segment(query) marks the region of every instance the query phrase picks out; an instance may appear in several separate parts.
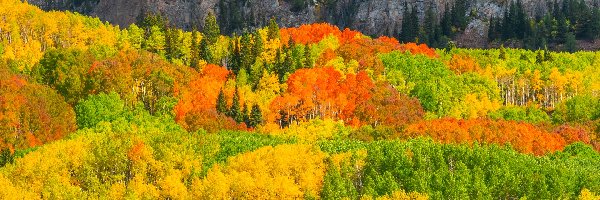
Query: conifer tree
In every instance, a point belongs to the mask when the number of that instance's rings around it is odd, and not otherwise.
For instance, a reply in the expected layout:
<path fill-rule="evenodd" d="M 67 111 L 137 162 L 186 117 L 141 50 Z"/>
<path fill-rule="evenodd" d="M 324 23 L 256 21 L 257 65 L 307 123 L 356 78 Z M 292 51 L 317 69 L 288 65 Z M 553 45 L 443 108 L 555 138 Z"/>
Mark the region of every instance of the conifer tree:
<path fill-rule="evenodd" d="M 249 126 L 250 122 L 250 120 L 248 108 L 245 103 L 243 106 L 243 107 L 240 118 L 242 123 L 243 122 L 247 125 L 245 126 Z"/>
<path fill-rule="evenodd" d="M 253 56 L 255 59 L 255 60 L 260 58 L 264 50 L 263 38 L 262 37 L 258 31 L 255 31 L 253 34 L 253 44 L 252 48 Z"/>
<path fill-rule="evenodd" d="M 275 18 L 271 18 L 268 28 L 268 35 L 267 33 L 268 38 L 266 39 L 270 40 L 279 39 L 280 37 L 280 35 L 279 30 L 280 30 Z"/>
<path fill-rule="evenodd" d="M 242 35 L 242 37 L 240 43 L 240 48 L 241 64 L 241 68 L 245 68 L 248 72 L 249 67 L 254 63 L 255 56 L 254 58 L 252 39 L 250 33 L 246 32 Z"/>
<path fill-rule="evenodd" d="M 216 43 L 221 33 L 220 32 L 220 28 L 218 24 L 215 16 L 213 13 L 209 13 L 205 19 L 205 21 L 203 31 L 203 36 L 204 36 L 203 40 L 207 40 L 208 45 L 212 45 Z"/>
<path fill-rule="evenodd" d="M 435 37 L 436 27 L 438 26 L 437 22 L 437 18 L 432 6 L 428 6 L 430 7 L 426 10 L 423 26 L 423 36 L 421 37 L 422 43 L 426 43 L 427 45 L 432 46 L 435 42 L 436 38 Z"/>
<path fill-rule="evenodd" d="M 492 16 L 491 15 L 489 20 L 488 37 L 488 41 L 493 41 L 497 38 L 495 38 L 496 30 L 496 25 L 495 18 Z"/>
<path fill-rule="evenodd" d="M 193 68 L 197 69 L 198 67 L 200 56 L 200 51 L 198 41 L 198 33 L 196 30 L 192 30 L 191 47 L 190 45 L 191 50 L 190 61 L 190 66 Z"/>
<path fill-rule="evenodd" d="M 255 127 L 263 123 L 263 118 L 262 113 L 259 106 L 255 104 L 252 107 L 251 112 L 249 118 L 249 126 L 251 127 Z"/>
<path fill-rule="evenodd" d="M 216 109 L 218 113 L 227 114 L 227 107 L 224 93 L 222 89 L 221 89 L 218 96 L 217 100 Z"/>
<path fill-rule="evenodd" d="M 232 102 L 232 105 L 229 111 L 229 115 L 228 116 L 232 118 L 238 123 L 242 122 L 243 121 L 243 117 L 240 108 L 240 101 L 239 92 L 237 88 L 236 86 Z"/>
<path fill-rule="evenodd" d="M 202 59 L 208 63 L 214 63 L 214 61 L 213 57 L 212 52 L 210 49 L 207 39 L 202 39 L 200 46 L 201 56 Z"/>
<path fill-rule="evenodd" d="M 314 62 L 311 55 L 311 49 L 307 44 L 304 49 L 304 67 L 308 68 L 312 68 L 314 64 Z"/>
<path fill-rule="evenodd" d="M 568 32 L 565 37 L 566 37 L 565 45 L 564 50 L 568 52 L 573 53 L 577 51 L 577 45 L 575 36 L 572 32 Z"/>
<path fill-rule="evenodd" d="M 409 11 L 408 6 L 405 2 L 405 10 L 403 16 L 401 35 L 400 39 L 404 42 L 414 42 L 416 37 L 418 33 L 418 18 L 417 13 L 415 8 L 412 8 L 410 12 Z"/>

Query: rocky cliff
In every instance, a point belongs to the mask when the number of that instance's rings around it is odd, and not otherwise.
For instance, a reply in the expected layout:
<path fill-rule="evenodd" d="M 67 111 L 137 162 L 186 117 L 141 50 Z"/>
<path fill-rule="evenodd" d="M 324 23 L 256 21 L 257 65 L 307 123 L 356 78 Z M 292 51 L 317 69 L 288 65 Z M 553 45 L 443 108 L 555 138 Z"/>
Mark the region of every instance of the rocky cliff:
<path fill-rule="evenodd" d="M 415 7 L 422 18 L 426 10 L 431 7 L 441 16 L 448 7 L 453 4 L 455 0 L 28 0 L 32 4 L 37 5 L 46 10 L 70 10 L 98 17 L 103 20 L 125 27 L 135 22 L 147 12 L 160 13 L 169 18 L 170 22 L 181 28 L 188 29 L 194 26 L 201 27 L 205 16 L 210 12 L 217 15 L 224 33 L 239 31 L 244 27 L 251 27 L 264 26 L 271 17 L 276 17 L 280 26 L 285 27 L 296 26 L 300 24 L 319 22 L 326 22 L 340 26 L 358 30 L 366 34 L 375 36 L 382 35 L 391 35 L 400 32 L 404 12 Z M 480 39 L 486 35 L 487 21 L 490 15 L 499 16 L 511 0 L 468 0 L 469 8 L 467 14 L 471 20 L 467 30 L 465 30 L 466 40 Z M 531 16 L 547 13 L 547 4 L 551 1 L 541 0 L 522 0 L 524 7 Z M 584 0 L 591 5 L 600 5 L 600 0 Z M 297 6 L 297 2 L 302 2 L 301 6 Z"/>

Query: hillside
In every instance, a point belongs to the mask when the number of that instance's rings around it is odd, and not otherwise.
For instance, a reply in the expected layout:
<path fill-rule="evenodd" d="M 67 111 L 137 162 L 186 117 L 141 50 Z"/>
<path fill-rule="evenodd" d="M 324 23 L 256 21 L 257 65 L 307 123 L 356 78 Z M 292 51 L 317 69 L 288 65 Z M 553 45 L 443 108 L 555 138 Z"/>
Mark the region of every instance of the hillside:
<path fill-rule="evenodd" d="M 188 31 L 174 27 L 161 15 L 148 15 L 125 29 L 78 13 L 55 11 L 47 12 L 18 0 L 0 0 L 0 188 L 0 199 L 340 199 L 576 199 L 599 199 L 600 188 L 600 52 L 558 52 L 500 47 L 496 49 L 432 48 L 425 44 L 403 43 L 392 37 L 371 37 L 358 31 L 324 23 L 315 23 L 283 28 L 273 19 L 266 26 L 227 36 L 222 34 L 222 24 L 215 15 L 207 14 L 202 31 Z"/>

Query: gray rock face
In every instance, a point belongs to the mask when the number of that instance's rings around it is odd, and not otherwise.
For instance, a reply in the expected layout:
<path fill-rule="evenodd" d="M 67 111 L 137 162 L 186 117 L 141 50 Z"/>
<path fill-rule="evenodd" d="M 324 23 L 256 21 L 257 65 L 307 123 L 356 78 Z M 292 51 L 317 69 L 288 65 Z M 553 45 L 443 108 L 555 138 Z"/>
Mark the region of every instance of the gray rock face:
<path fill-rule="evenodd" d="M 266 25 L 271 17 L 276 17 L 281 27 L 290 27 L 308 23 L 325 22 L 361 31 L 366 34 L 375 36 L 384 35 L 393 35 L 400 32 L 404 12 L 408 11 L 412 8 L 416 8 L 422 20 L 427 8 L 432 7 L 440 19 L 447 5 L 452 5 L 455 0 L 313 0 L 307 0 L 309 5 L 299 10 L 294 10 L 292 5 L 286 0 L 79 0 L 77 4 L 72 0 L 28 0 L 32 4 L 37 5 L 46 10 L 70 10 L 93 16 L 97 16 L 102 20 L 125 27 L 135 22 L 146 12 L 158 12 L 169 18 L 170 22 L 181 28 L 190 29 L 194 26 L 202 27 L 204 17 L 210 12 L 215 13 L 220 20 L 228 17 L 225 13 L 229 15 L 236 14 L 240 20 L 227 20 L 229 25 L 220 27 L 226 33 L 240 31 L 240 27 L 257 27 Z M 487 28 L 487 21 L 490 16 L 501 16 L 505 7 L 511 0 L 471 0 L 468 15 L 472 16 L 471 21 L 465 33 L 473 33 L 475 37 L 481 37 Z M 532 16 L 543 14 L 547 11 L 547 1 L 533 0 L 522 0 L 526 10 Z M 584 0 L 591 5 L 600 5 L 600 0 Z M 223 3 L 235 3 L 235 12 L 233 7 L 222 7 Z M 333 2 L 328 4 L 319 2 Z"/>

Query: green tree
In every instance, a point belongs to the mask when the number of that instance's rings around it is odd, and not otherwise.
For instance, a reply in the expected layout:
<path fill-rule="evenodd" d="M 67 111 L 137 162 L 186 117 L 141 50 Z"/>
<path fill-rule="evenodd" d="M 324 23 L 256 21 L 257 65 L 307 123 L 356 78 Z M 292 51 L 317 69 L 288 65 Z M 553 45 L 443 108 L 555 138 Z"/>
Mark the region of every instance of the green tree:
<path fill-rule="evenodd" d="M 227 112 L 227 105 L 224 93 L 222 89 L 221 89 L 218 96 L 217 100 L 216 109 L 218 113 L 226 114 Z"/>
<path fill-rule="evenodd" d="M 88 96 L 88 98 L 78 103 L 75 108 L 77 124 L 80 128 L 91 128 L 95 127 L 98 123 L 103 121 L 107 122 L 111 122 L 119 118 L 123 117 L 126 110 L 125 104 L 121 99 L 118 94 L 113 92 L 109 94 L 102 93 L 97 95 Z"/>
<path fill-rule="evenodd" d="M 270 40 L 279 39 L 280 37 L 280 30 L 275 18 L 271 18 L 268 28 L 267 39 Z"/>
<path fill-rule="evenodd" d="M 261 35 L 258 31 L 255 31 L 253 34 L 253 45 L 252 52 L 255 59 L 259 59 L 263 56 L 260 55 L 263 53 L 264 49 L 263 39 Z"/>
<path fill-rule="evenodd" d="M 181 59 L 183 56 L 183 52 L 182 50 L 183 46 L 182 39 L 179 33 L 179 30 L 174 28 L 169 28 L 166 30 L 165 41 L 165 54 L 166 58 L 170 60 Z"/>
<path fill-rule="evenodd" d="M 203 31 L 204 40 L 206 39 L 209 45 L 212 45 L 216 43 L 221 33 L 220 28 L 217 22 L 216 18 L 214 14 L 209 12 L 205 19 Z"/>
<path fill-rule="evenodd" d="M 198 68 L 200 57 L 200 50 L 198 42 L 198 31 L 194 30 L 192 30 L 191 47 L 190 66 L 195 69 L 199 69 Z"/>
<path fill-rule="evenodd" d="M 251 112 L 249 118 L 249 127 L 255 127 L 263 123 L 263 118 L 262 113 L 259 106 L 255 104 L 252 107 Z"/>
<path fill-rule="evenodd" d="M 246 32 L 242 36 L 240 43 L 241 66 L 241 68 L 247 69 L 245 70 L 250 73 L 250 66 L 255 63 L 254 62 L 256 58 L 253 52 L 254 48 L 253 47 L 251 34 L 250 34 Z"/>
<path fill-rule="evenodd" d="M 568 52 L 573 53 L 577 51 L 578 51 L 577 42 L 575 36 L 572 32 L 568 32 L 565 37 L 566 37 L 565 46 L 564 45 L 564 50 Z"/>
<path fill-rule="evenodd" d="M 237 88 L 236 86 L 232 102 L 232 105 L 229 110 L 229 114 L 228 116 L 234 119 L 237 123 L 241 123 L 243 120 L 243 116 L 240 109 L 240 101 L 239 92 Z"/>
<path fill-rule="evenodd" d="M 421 43 L 424 43 L 430 46 L 434 46 L 434 44 L 437 44 L 436 30 L 438 27 L 437 20 L 437 16 L 432 5 L 426 10 L 423 26 L 423 30 L 424 34 L 423 37 L 420 37 Z"/>
<path fill-rule="evenodd" d="M 202 39 L 200 46 L 201 58 L 208 63 L 210 63 L 215 64 L 215 63 L 212 51 L 211 51 L 209 43 L 207 39 Z"/>
<path fill-rule="evenodd" d="M 405 8 L 403 16 L 402 27 L 400 39 L 404 42 L 414 42 L 418 34 L 419 26 L 417 11 L 417 9 L 413 7 L 410 11 L 409 11 L 407 2 L 406 4 L 405 2 Z"/>
<path fill-rule="evenodd" d="M 143 48 L 151 52 L 163 55 L 165 54 L 164 49 L 165 51 L 165 34 L 163 28 L 156 26 L 152 26 L 151 28 L 150 26 L 150 31 L 148 36 L 144 43 L 144 47 Z"/>

